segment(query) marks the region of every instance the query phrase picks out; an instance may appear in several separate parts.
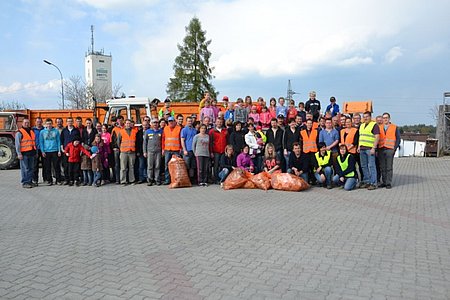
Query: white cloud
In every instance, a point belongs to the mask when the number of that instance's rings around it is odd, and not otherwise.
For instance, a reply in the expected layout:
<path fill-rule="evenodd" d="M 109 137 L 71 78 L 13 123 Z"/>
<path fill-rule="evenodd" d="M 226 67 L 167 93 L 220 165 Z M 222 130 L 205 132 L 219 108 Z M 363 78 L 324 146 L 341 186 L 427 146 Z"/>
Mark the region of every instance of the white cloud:
<path fill-rule="evenodd" d="M 103 23 L 102 30 L 106 32 L 115 35 L 122 35 L 128 32 L 130 28 L 129 24 L 126 22 L 108 22 L 104 24 Z"/>
<path fill-rule="evenodd" d="M 392 63 L 400 57 L 403 56 L 403 50 L 401 47 L 397 46 L 391 48 L 385 55 L 384 59 L 385 63 L 391 64 Z"/>
<path fill-rule="evenodd" d="M 26 83 L 14 82 L 8 86 L 0 86 L 0 94 L 14 94 L 19 92 L 24 93 L 22 92 L 33 94 L 41 92 L 56 91 L 61 87 L 61 82 L 58 78 L 45 83 L 33 82 Z"/>
<path fill-rule="evenodd" d="M 343 2 L 327 1 L 314 2 L 294 1 L 279 1 L 276 6 L 271 0 L 243 0 L 231 2 L 210 1 L 198 6 L 196 13 L 202 23 L 203 29 L 207 31 L 207 38 L 213 40 L 210 49 L 212 53 L 211 63 L 215 68 L 214 74 L 219 81 L 256 75 L 267 77 L 295 74 L 305 74 L 311 70 L 332 66 L 341 67 L 374 64 L 373 56 L 378 43 L 394 36 L 410 22 L 409 16 L 401 18 L 395 12 L 405 3 L 392 3 L 388 1 L 366 1 L 348 0 Z M 184 29 L 193 15 L 172 7 L 171 17 L 160 29 L 159 33 L 155 35 L 138 34 L 140 46 L 132 56 L 138 70 L 146 72 L 153 69 L 162 70 L 164 74 L 171 70 L 173 60 L 177 54 L 176 44 L 181 43 L 184 36 Z"/>
<path fill-rule="evenodd" d="M 153 5 L 159 2 L 159 0 L 78 0 L 78 2 L 94 7 L 100 9 L 110 10 L 131 9 L 135 9 L 133 8 L 139 9 Z"/>

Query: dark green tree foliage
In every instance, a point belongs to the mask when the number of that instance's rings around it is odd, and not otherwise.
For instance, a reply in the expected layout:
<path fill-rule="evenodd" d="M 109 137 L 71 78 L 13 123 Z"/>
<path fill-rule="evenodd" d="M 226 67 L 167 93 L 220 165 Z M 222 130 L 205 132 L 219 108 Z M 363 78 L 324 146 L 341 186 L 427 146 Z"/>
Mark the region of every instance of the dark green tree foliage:
<path fill-rule="evenodd" d="M 212 40 L 206 40 L 206 31 L 202 30 L 200 22 L 198 18 L 194 17 L 186 28 L 186 34 L 182 45 L 177 44 L 180 54 L 176 59 L 173 67 L 174 71 L 174 77 L 170 79 L 166 90 L 169 96 L 172 101 L 177 101 L 196 102 L 201 100 L 205 91 L 209 91 L 212 97 L 215 98 L 216 94 L 214 87 L 209 81 L 213 78 L 212 73 L 213 68 L 209 67 L 209 61 L 212 53 L 207 49 Z"/>

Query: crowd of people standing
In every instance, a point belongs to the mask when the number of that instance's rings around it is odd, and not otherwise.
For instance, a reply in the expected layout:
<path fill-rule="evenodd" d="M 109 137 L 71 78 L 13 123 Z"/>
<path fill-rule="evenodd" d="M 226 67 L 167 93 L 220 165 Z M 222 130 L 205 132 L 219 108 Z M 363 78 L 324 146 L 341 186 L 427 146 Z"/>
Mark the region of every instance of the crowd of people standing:
<path fill-rule="evenodd" d="M 176 113 L 171 107 L 170 100 L 166 99 L 163 106 L 155 116 L 145 116 L 137 127 L 133 120 L 117 116 L 112 117 L 111 124 L 93 123 L 92 119 L 67 118 L 65 127 L 61 118 L 57 118 L 55 126 L 52 119 L 36 118 L 34 127 L 30 127 L 30 120 L 25 119 L 16 135 L 16 149 L 20 163 L 23 188 L 37 187 L 39 180 L 39 164 L 42 163 L 42 177 L 45 184 L 101 186 L 110 183 L 125 185 L 143 184 L 152 185 L 168 185 L 171 181 L 168 164 L 173 155 L 180 156 L 184 159 L 191 182 L 203 186 L 222 183 L 233 169 L 240 168 L 252 173 L 267 172 L 287 172 L 301 177 L 309 183 L 327 188 L 341 187 L 349 191 L 357 187 L 373 190 L 379 187 L 392 188 L 393 157 L 400 143 L 399 129 L 390 120 L 390 114 L 386 112 L 374 119 L 370 111 L 349 115 L 342 114 L 335 98 L 331 97 L 328 105 L 323 110 L 320 101 L 316 99 L 316 93 L 312 90 L 306 103 L 300 102 L 297 107 L 292 99 L 288 104 L 283 97 L 269 99 L 269 106 L 261 96 L 254 103 L 250 96 L 239 98 L 233 104 L 225 95 L 220 104 L 206 92 L 199 104 L 199 113 L 185 116 Z"/>

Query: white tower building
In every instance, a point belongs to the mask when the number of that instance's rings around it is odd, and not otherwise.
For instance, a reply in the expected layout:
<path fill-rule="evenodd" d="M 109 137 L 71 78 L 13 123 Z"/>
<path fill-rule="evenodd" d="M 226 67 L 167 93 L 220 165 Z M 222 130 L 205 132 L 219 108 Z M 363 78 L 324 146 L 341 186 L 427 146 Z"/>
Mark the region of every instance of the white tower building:
<path fill-rule="evenodd" d="M 93 26 L 91 26 L 91 48 L 85 56 L 85 77 L 87 88 L 87 96 L 92 107 L 94 106 L 93 99 L 99 102 L 103 102 L 112 97 L 112 55 L 105 55 L 103 50 L 99 51 L 95 51 L 94 49 Z"/>

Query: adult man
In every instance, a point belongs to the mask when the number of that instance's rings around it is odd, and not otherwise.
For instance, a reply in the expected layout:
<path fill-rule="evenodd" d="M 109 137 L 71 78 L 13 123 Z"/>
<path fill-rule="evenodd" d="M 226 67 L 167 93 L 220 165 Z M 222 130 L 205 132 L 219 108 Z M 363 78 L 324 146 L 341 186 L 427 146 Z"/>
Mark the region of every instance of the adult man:
<path fill-rule="evenodd" d="M 57 118 L 56 119 L 56 128 L 59 132 L 61 134 L 63 129 L 64 129 L 63 123 L 63 119 L 59 117 Z"/>
<path fill-rule="evenodd" d="M 371 112 L 367 111 L 363 115 L 364 119 L 364 123 L 362 123 L 359 129 L 359 144 L 358 151 L 360 155 L 361 166 L 363 171 L 363 185 L 360 187 L 367 187 L 369 191 L 377 188 L 377 180 L 376 163 L 375 159 L 376 149 L 378 145 L 380 129 L 376 124 L 376 122 L 373 122 L 371 118 Z"/>
<path fill-rule="evenodd" d="M 313 128 L 313 120 L 309 118 L 306 122 L 306 129 L 301 131 L 300 135 L 302 139 L 303 147 L 303 152 L 304 154 L 307 158 L 310 165 L 311 166 L 313 165 L 312 164 L 315 159 L 314 155 L 318 150 L 318 146 L 317 146 L 319 138 L 318 130 Z M 309 179 L 314 180 L 315 180 L 315 176 L 310 176 Z"/>
<path fill-rule="evenodd" d="M 332 120 L 329 118 L 325 120 L 325 129 L 321 130 L 319 133 L 319 143 L 324 142 L 326 146 L 326 150 L 331 150 L 332 154 L 333 162 L 335 162 L 335 160 L 338 155 L 338 154 L 339 132 L 334 128 L 333 127 Z"/>
<path fill-rule="evenodd" d="M 193 138 L 197 134 L 197 130 L 193 126 L 193 121 L 192 117 L 186 117 L 186 125 L 181 131 L 181 143 L 183 151 L 183 158 L 187 166 L 189 176 L 192 182 L 195 178 L 196 159 L 195 158 L 192 147 Z"/>
<path fill-rule="evenodd" d="M 142 122 L 142 126 L 139 127 L 137 132 L 136 143 L 136 149 L 137 163 L 136 161 L 137 168 L 137 172 L 135 171 L 135 176 L 137 174 L 138 182 L 136 183 L 141 184 L 148 181 L 147 180 L 147 158 L 142 154 L 144 154 L 143 149 L 143 144 L 144 134 L 146 130 L 150 128 L 150 117 L 146 116 L 144 118 Z"/>
<path fill-rule="evenodd" d="M 143 154 L 147 159 L 147 164 L 148 168 L 147 172 L 148 180 L 148 186 L 152 186 L 154 184 L 161 185 L 161 176 L 160 172 L 161 162 L 162 140 L 162 136 L 163 132 L 162 129 L 158 128 L 158 120 L 155 118 L 151 120 L 150 128 L 144 132 L 143 147 Z"/>
<path fill-rule="evenodd" d="M 305 106 L 304 102 L 300 102 L 298 106 L 298 110 L 297 115 L 301 117 L 302 118 L 302 122 L 305 122 L 306 120 L 306 115 Z"/>
<path fill-rule="evenodd" d="M 316 93 L 315 91 L 311 91 L 309 94 L 309 99 L 306 103 L 305 106 L 305 110 L 313 115 L 313 121 L 317 121 L 320 115 L 321 106 L 320 101 L 316 99 Z"/>
<path fill-rule="evenodd" d="M 63 164 L 65 180 L 64 185 L 68 185 L 70 181 L 69 165 L 68 158 L 65 154 L 65 150 L 68 144 L 70 143 L 77 138 L 79 141 L 80 139 L 80 132 L 74 126 L 74 121 L 72 117 L 68 117 L 66 120 L 67 125 L 63 130 L 60 136 L 61 148 L 61 152 L 63 153 L 62 158 L 62 164 Z"/>
<path fill-rule="evenodd" d="M 163 118 L 166 114 L 167 114 L 172 117 L 176 116 L 175 115 L 175 111 L 171 108 L 170 109 L 170 104 L 171 102 L 169 98 L 166 98 L 164 101 L 164 107 L 159 110 L 158 115 L 159 119 Z"/>
<path fill-rule="evenodd" d="M 291 118 L 289 121 L 289 126 L 285 129 L 284 134 L 284 155 L 286 167 L 286 171 L 289 167 L 289 161 L 291 154 L 293 150 L 293 145 L 300 142 L 300 130 L 296 125 L 295 119 Z"/>
<path fill-rule="evenodd" d="M 36 151 L 35 136 L 34 131 L 30 127 L 30 120 L 25 118 L 22 122 L 22 128 L 17 131 L 15 138 L 15 146 L 19 161 L 20 161 L 21 177 L 21 181 L 23 188 L 31 188 L 36 185 L 32 185 L 33 174 L 35 162 Z"/>
<path fill-rule="evenodd" d="M 80 134 L 81 139 L 84 136 L 82 136 L 84 128 L 83 121 L 82 123 L 82 118 L 79 116 L 77 116 L 75 120 L 75 126 L 78 130 Z"/>
<path fill-rule="evenodd" d="M 176 117 L 177 125 L 181 127 L 182 128 L 184 127 L 183 122 L 184 122 L 184 118 L 182 114 L 178 114 Z"/>
<path fill-rule="evenodd" d="M 396 150 L 400 144 L 400 132 L 398 127 L 390 122 L 390 114 L 386 112 L 382 115 L 383 120 L 383 124 L 380 128 L 380 136 L 378 145 L 379 149 L 378 153 L 379 157 L 380 166 L 382 183 L 379 187 L 385 187 L 388 189 L 390 189 L 392 185 L 393 169 L 393 160 Z"/>
<path fill-rule="evenodd" d="M 287 117 L 287 112 L 288 108 L 285 105 L 285 99 L 283 97 L 279 97 L 278 102 L 279 105 L 276 108 L 276 115 L 278 116 L 282 115 L 284 119 Z"/>
<path fill-rule="evenodd" d="M 120 183 L 124 186 L 130 183 L 133 185 L 135 184 L 135 179 L 134 168 L 136 157 L 137 131 L 133 129 L 131 120 L 127 119 L 125 122 L 125 127 L 118 132 L 117 139 L 117 145 L 120 151 Z M 128 171 L 128 182 L 127 179 L 127 169 Z"/>
<path fill-rule="evenodd" d="M 214 162 L 213 168 L 214 172 L 214 176 L 216 183 L 219 183 L 220 179 L 218 175 L 219 171 L 220 156 L 225 152 L 225 148 L 227 144 L 227 138 L 228 134 L 227 129 L 223 127 L 224 123 L 224 119 L 218 118 L 215 123 L 215 127 L 209 131 L 210 141 L 210 151 L 212 155 Z"/>
<path fill-rule="evenodd" d="M 164 155 L 165 169 L 165 178 L 164 185 L 169 185 L 171 180 L 168 168 L 168 164 L 173 155 L 179 156 L 181 148 L 181 136 L 180 138 L 181 129 L 176 123 L 174 117 L 169 117 L 168 120 L 169 125 L 164 127 L 162 138 L 162 154 Z"/>
<path fill-rule="evenodd" d="M 354 127 L 358 129 L 359 129 L 359 128 L 361 124 L 361 115 L 359 113 L 355 113 L 353 116 L 353 122 L 352 122 Z"/>
<path fill-rule="evenodd" d="M 305 155 L 301 153 L 301 148 L 299 143 L 295 142 L 293 145 L 292 149 L 293 149 L 291 153 L 290 154 L 287 172 L 293 174 L 302 178 L 307 182 L 308 182 L 308 175 L 310 168 L 310 164 L 309 160 Z"/>
<path fill-rule="evenodd" d="M 336 98 L 333 96 L 331 97 L 330 98 L 330 104 L 327 106 L 326 111 L 331 113 L 331 117 L 333 117 L 337 115 L 340 111 L 339 110 L 339 106 L 336 102 Z"/>
<path fill-rule="evenodd" d="M 48 118 L 46 121 L 46 128 L 40 132 L 39 143 L 40 143 L 39 148 L 41 149 L 42 155 L 44 159 L 44 163 L 46 174 L 44 176 L 49 186 L 53 185 L 53 178 L 52 173 L 56 174 L 55 175 L 57 184 L 62 184 L 60 162 L 61 153 L 60 144 L 60 134 L 58 129 L 54 128 L 53 125 L 52 119 Z"/>
<path fill-rule="evenodd" d="M 34 168 L 33 179 L 33 183 L 38 186 L 39 176 L 39 165 L 41 162 L 42 166 L 42 176 L 44 181 L 46 181 L 47 180 L 46 175 L 47 174 L 44 163 L 41 150 L 39 147 L 40 143 L 39 142 L 40 132 L 44 129 L 42 117 L 37 117 L 35 121 L 35 126 L 31 129 L 34 131 L 35 139 L 35 145 L 37 149 L 37 156 L 34 162 L 35 162 Z"/>
<path fill-rule="evenodd" d="M 284 163 L 283 148 L 284 150 L 284 131 L 278 124 L 277 119 L 273 118 L 271 121 L 271 127 L 266 133 L 267 143 L 271 143 L 274 145 L 276 153 L 283 161 L 281 163 L 282 168 L 283 172 L 286 172 L 286 167 Z"/>
<path fill-rule="evenodd" d="M 111 142 L 110 144 L 113 151 L 114 162 L 113 175 L 116 184 L 120 184 L 120 150 L 118 145 L 117 144 L 117 140 L 118 134 L 123 128 L 123 120 L 124 120 L 123 116 L 118 116 L 113 124 L 113 128 L 111 132 Z"/>

